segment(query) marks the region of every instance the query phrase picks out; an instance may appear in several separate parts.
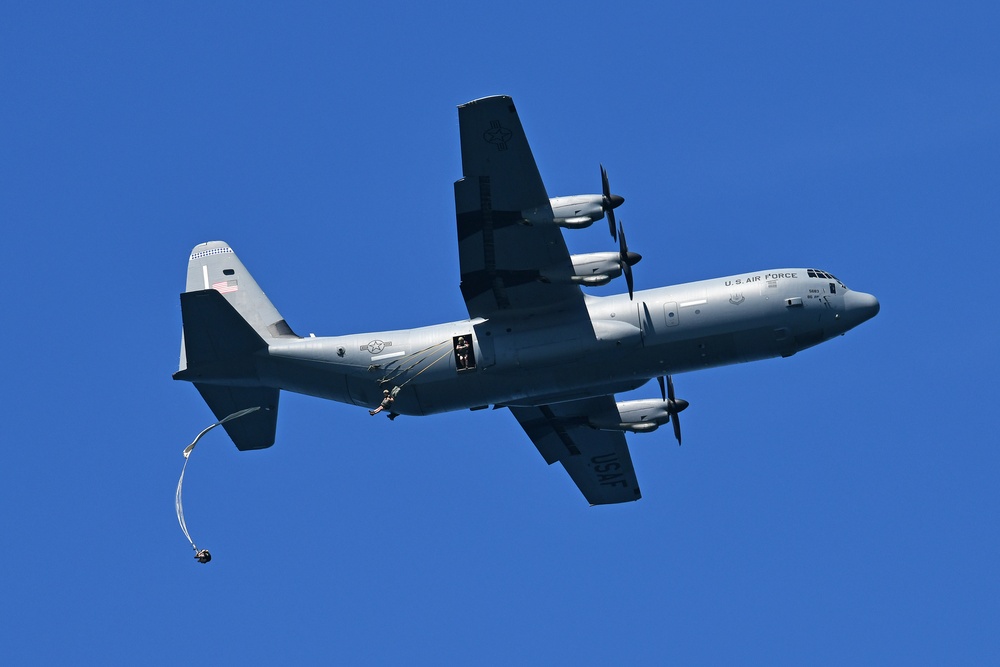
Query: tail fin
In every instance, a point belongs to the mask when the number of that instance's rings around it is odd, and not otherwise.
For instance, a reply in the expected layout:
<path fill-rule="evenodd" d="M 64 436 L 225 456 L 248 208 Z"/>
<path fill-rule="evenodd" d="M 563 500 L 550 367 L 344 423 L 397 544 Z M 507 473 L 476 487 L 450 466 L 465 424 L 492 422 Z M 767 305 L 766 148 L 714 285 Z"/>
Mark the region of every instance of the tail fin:
<path fill-rule="evenodd" d="M 267 348 L 269 339 L 296 337 L 227 243 L 216 241 L 196 246 L 190 257 L 187 280 L 187 291 L 181 295 L 183 331 L 179 370 L 173 378 L 193 382 L 219 421 L 240 409 L 258 406 L 264 409 L 223 425 L 240 450 L 265 448 L 274 443 L 279 390 L 261 385 L 256 370 L 256 355 Z"/>
<path fill-rule="evenodd" d="M 228 244 L 220 240 L 197 245 L 192 251 L 188 266 L 186 292 L 214 289 L 221 294 L 264 340 L 271 338 L 297 337 L 269 300 Z"/>

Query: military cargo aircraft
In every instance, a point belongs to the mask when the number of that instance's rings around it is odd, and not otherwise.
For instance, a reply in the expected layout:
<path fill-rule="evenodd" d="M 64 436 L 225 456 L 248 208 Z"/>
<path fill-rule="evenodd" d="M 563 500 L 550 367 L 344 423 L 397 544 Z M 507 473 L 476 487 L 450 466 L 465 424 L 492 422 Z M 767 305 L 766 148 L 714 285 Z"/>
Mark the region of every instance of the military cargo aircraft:
<path fill-rule="evenodd" d="M 679 414 L 689 403 L 675 397 L 672 374 L 791 354 L 843 334 L 876 315 L 880 305 L 874 296 L 849 289 L 830 273 L 812 268 L 777 268 L 647 290 L 634 290 L 632 267 L 641 257 L 628 249 L 623 228 L 613 212 L 624 200 L 612 194 L 602 166 L 602 194 L 549 198 L 511 97 L 496 96 L 472 101 L 458 107 L 463 176 L 454 185 L 461 286 L 470 318 L 419 328 L 322 337 L 296 335 L 226 242 L 215 241 L 196 246 L 189 257 L 186 290 L 181 296 L 183 331 L 179 370 L 173 378 L 192 382 L 219 420 L 249 408 L 262 408 L 223 425 L 239 450 L 263 449 L 274 444 L 279 393 L 284 390 L 360 406 L 389 415 L 426 415 L 463 409 L 508 408 L 548 464 L 561 463 L 591 505 L 638 500 L 640 492 L 624 433 L 648 433 L 670 422 L 680 444 Z M 561 230 L 585 227 L 606 218 L 618 251 L 570 255 Z M 589 296 L 580 288 L 603 284 L 623 276 L 628 290 L 617 296 Z M 619 402 L 614 395 L 639 388 L 656 377 L 660 397 Z"/>

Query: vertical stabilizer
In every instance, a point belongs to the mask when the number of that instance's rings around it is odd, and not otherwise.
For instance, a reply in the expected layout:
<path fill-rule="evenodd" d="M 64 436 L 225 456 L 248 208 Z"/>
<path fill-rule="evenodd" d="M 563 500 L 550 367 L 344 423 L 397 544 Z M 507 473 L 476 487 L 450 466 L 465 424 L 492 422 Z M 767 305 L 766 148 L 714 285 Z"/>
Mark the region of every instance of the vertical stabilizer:
<path fill-rule="evenodd" d="M 218 420 L 222 420 L 238 411 L 256 407 L 260 409 L 241 419 L 229 421 L 222 425 L 240 450 L 267 448 L 274 443 L 280 389 L 264 385 L 259 378 L 257 364 L 273 339 L 297 337 L 227 243 L 216 241 L 195 246 L 189 258 L 186 289 L 180 296 L 183 331 L 179 371 L 173 375 L 176 380 L 192 381 Z"/>
<path fill-rule="evenodd" d="M 197 245 L 190 254 L 185 292 L 192 292 L 212 289 L 219 292 L 236 311 L 264 341 L 278 338 L 297 337 L 228 244 L 222 241 L 213 241 Z M 186 347 L 182 339 L 180 370 L 185 370 L 187 366 Z"/>

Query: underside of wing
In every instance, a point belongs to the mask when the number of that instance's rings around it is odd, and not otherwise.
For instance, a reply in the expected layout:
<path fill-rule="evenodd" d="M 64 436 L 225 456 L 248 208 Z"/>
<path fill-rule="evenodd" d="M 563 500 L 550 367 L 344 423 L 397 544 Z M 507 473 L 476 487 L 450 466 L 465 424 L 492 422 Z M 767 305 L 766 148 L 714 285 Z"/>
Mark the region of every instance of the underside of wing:
<path fill-rule="evenodd" d="M 534 407 L 513 407 L 509 408 L 548 464 L 560 462 L 591 505 L 610 504 L 638 500 L 641 495 L 623 431 L 597 430 L 588 425 L 587 416 L 614 408 L 613 396 L 601 397 Z"/>
<path fill-rule="evenodd" d="M 497 96 L 473 101 L 458 107 L 464 177 L 455 184 L 456 209 L 463 294 L 471 316 L 488 318 L 500 311 L 584 308 L 582 292 L 576 284 L 547 284 L 540 279 L 544 271 L 566 274 L 572 274 L 572 263 L 560 229 L 553 222 L 552 208 L 511 97 Z"/>

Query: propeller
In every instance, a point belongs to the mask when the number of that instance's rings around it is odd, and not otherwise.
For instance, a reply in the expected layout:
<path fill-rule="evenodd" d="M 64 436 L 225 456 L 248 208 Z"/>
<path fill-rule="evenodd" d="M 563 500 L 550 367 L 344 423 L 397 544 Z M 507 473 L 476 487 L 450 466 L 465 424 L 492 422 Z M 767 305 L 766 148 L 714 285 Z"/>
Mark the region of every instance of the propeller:
<path fill-rule="evenodd" d="M 673 430 L 679 446 L 681 445 L 681 432 L 678 414 L 690 405 L 686 400 L 675 398 L 673 382 L 671 376 L 666 376 L 666 385 L 664 382 L 664 377 L 660 376 L 657 379 L 660 387 L 663 400 L 667 402 L 667 411 L 673 426 Z"/>
<path fill-rule="evenodd" d="M 617 231 L 614 210 L 624 202 L 624 198 L 618 195 L 611 194 L 607 173 L 603 165 L 600 165 L 602 184 L 602 209 L 606 214 L 608 219 L 610 232 L 613 239 L 617 240 Z"/>
<path fill-rule="evenodd" d="M 628 249 L 623 226 L 619 223 L 618 230 L 619 252 L 621 267 L 627 283 L 630 300 L 633 300 L 634 285 L 633 276 L 631 267 L 642 259 L 641 255 L 637 253 L 629 251 Z"/>

